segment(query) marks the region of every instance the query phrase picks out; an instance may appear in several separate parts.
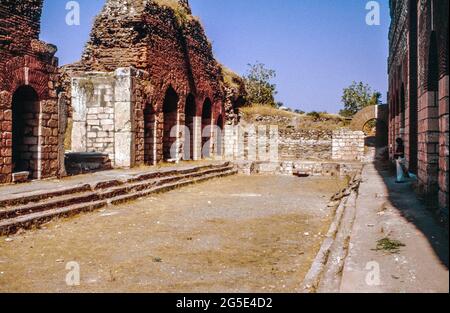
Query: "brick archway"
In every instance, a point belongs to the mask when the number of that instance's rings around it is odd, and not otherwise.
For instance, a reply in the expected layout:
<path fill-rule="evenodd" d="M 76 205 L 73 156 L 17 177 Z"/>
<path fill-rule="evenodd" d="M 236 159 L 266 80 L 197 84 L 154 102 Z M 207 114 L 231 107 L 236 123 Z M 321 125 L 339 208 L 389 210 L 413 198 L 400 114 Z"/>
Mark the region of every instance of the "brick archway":
<path fill-rule="evenodd" d="M 350 125 L 350 128 L 355 131 L 362 131 L 367 123 L 372 120 L 378 120 L 388 125 L 388 113 L 386 105 L 375 105 L 367 107 L 360 111 L 354 116 Z"/>
<path fill-rule="evenodd" d="M 355 131 L 365 131 L 367 126 L 370 122 L 375 121 L 374 126 L 376 130 L 376 135 L 367 135 L 366 141 L 366 145 L 371 146 L 383 147 L 388 145 L 388 109 L 386 105 L 373 105 L 365 108 L 356 114 L 353 119 L 350 125 L 350 128 Z"/>
<path fill-rule="evenodd" d="M 168 160 L 172 160 L 172 158 L 176 156 L 176 151 L 173 151 L 173 146 L 177 139 L 177 138 L 172 136 L 174 127 L 178 126 L 178 111 L 179 97 L 175 90 L 170 86 L 167 90 L 165 96 L 163 104 L 163 154 L 163 159 L 167 161 Z"/>
<path fill-rule="evenodd" d="M 23 85 L 18 88 L 13 95 L 12 100 L 12 173 L 27 172 L 28 178 L 33 179 L 37 179 L 39 175 L 38 170 L 39 157 L 38 153 L 39 137 L 40 130 L 39 121 L 40 108 L 38 94 L 32 87 Z"/>
<path fill-rule="evenodd" d="M 211 145 L 210 147 L 206 147 L 209 141 L 210 145 L 212 136 L 213 138 L 212 131 L 213 106 L 213 105 L 210 99 L 206 98 L 203 104 L 202 113 L 202 120 L 201 124 L 202 134 L 202 156 L 205 157 L 210 157 L 211 149 Z"/>
<path fill-rule="evenodd" d="M 190 160 L 195 158 L 197 154 L 194 152 L 196 148 L 196 121 L 197 113 L 196 100 L 194 95 L 191 92 L 186 99 L 185 108 L 185 132 L 184 137 L 185 135 L 184 142 L 184 160 Z"/>

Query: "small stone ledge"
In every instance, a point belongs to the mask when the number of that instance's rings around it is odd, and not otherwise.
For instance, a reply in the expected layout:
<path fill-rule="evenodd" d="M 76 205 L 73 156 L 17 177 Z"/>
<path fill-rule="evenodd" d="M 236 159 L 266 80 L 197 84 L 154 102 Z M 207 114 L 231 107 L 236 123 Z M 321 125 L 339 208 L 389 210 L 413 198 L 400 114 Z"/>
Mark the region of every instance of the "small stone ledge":
<path fill-rule="evenodd" d="M 299 160 L 297 161 L 269 162 L 251 161 L 236 161 L 234 162 L 240 174 L 249 175 L 291 175 L 302 176 L 339 177 L 352 176 L 362 171 L 363 164 L 359 162 L 346 162 L 324 161 L 303 161 Z"/>
<path fill-rule="evenodd" d="M 345 244 L 338 235 L 344 225 L 352 224 L 355 215 L 350 213 L 352 221 L 345 223 L 345 219 L 349 218 L 349 216 L 345 214 L 348 209 L 349 199 L 356 198 L 358 193 L 359 187 L 362 181 L 361 172 L 354 175 L 349 184 L 348 187 L 337 193 L 332 197 L 330 202 L 329 207 L 333 208 L 334 216 L 326 236 L 316 257 L 299 290 L 301 293 L 315 293 L 319 292 L 320 284 L 322 279 L 325 275 L 328 267 L 334 268 L 329 263 L 334 261 L 330 259 L 330 255 L 337 250 L 344 250 Z"/>

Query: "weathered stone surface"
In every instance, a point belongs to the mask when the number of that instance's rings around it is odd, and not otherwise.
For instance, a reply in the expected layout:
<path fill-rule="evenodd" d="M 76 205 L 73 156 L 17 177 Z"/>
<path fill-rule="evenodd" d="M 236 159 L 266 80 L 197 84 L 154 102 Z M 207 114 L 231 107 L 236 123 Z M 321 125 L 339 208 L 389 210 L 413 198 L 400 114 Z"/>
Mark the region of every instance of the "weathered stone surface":
<path fill-rule="evenodd" d="M 202 118 L 212 125 L 237 123 L 237 107 L 244 102 L 245 89 L 241 77 L 222 67 L 214 58 L 211 46 L 199 21 L 191 15 L 188 0 L 179 1 L 109 0 L 96 19 L 91 35 L 80 62 L 61 68 L 62 87 L 72 99 L 73 115 L 74 121 L 83 120 L 91 127 L 91 135 L 87 132 L 87 150 L 112 154 L 108 150 L 108 145 L 100 146 L 98 132 L 109 131 L 133 133 L 134 153 L 128 164 L 154 163 L 168 158 L 172 146 L 176 160 L 183 154 L 184 138 L 181 134 L 181 128 L 187 119 Z M 108 107 L 112 104 L 112 112 L 115 116 L 113 124 L 106 116 L 106 112 L 86 112 L 86 108 Z M 202 141 L 192 140 L 197 146 L 191 147 L 195 158 L 199 160 Z M 198 137 L 198 129 L 194 129 L 194 123 L 186 123 L 190 128 L 191 133 Z M 99 84 L 99 79 L 101 77 L 112 77 L 110 82 Z M 115 150 L 115 157 L 132 155 Z M 187 107 L 188 99 L 193 99 L 193 108 Z M 178 130 L 172 138 L 171 130 L 174 125 Z M 173 95 L 172 100 L 168 101 L 169 90 Z M 95 137 L 92 132 L 97 132 Z"/>
<path fill-rule="evenodd" d="M 332 160 L 351 161 L 362 161 L 364 157 L 365 153 L 365 136 L 364 132 L 360 131 L 354 131 L 347 129 L 342 129 L 334 132 L 333 131 L 332 153 Z"/>
<path fill-rule="evenodd" d="M 40 21 L 43 0 L 14 1 L 2 0 L 0 4 L 0 133 L 1 137 L 0 148 L 0 183 L 11 183 L 13 172 L 26 170 L 31 173 L 30 178 L 36 179 L 52 177 L 56 176 L 60 170 L 58 159 L 58 124 L 58 117 L 57 90 L 58 83 L 56 51 L 56 47 L 39 41 Z M 13 138 L 13 130 L 19 117 L 13 117 L 20 114 L 20 119 L 25 119 L 26 128 L 16 129 L 17 135 Z M 24 105 L 24 100 L 31 101 Z"/>
<path fill-rule="evenodd" d="M 439 203 L 440 212 L 448 221 L 448 205 L 443 194 L 448 194 L 448 179 L 445 183 L 444 177 L 448 177 L 448 169 L 444 161 L 448 156 L 449 147 L 448 140 L 448 93 L 449 58 L 448 47 L 449 43 L 448 24 L 448 18 L 449 2 L 425 0 L 421 1 L 404 0 L 402 1 L 391 1 L 391 13 L 392 21 L 390 33 L 389 78 L 389 150 L 391 158 L 394 156 L 397 138 L 402 138 L 405 144 L 405 154 L 409 169 L 418 176 L 418 189 L 429 201 L 430 206 L 435 206 L 434 202 Z"/>

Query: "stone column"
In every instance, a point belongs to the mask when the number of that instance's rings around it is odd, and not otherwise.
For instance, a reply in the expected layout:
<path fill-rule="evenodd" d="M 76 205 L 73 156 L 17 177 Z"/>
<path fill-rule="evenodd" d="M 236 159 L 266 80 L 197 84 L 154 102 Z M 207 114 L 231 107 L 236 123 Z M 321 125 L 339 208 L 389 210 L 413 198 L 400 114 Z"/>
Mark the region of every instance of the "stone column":
<path fill-rule="evenodd" d="M 224 158 L 228 160 L 233 160 L 234 156 L 234 152 L 235 148 L 236 140 L 237 139 L 235 131 L 236 131 L 236 126 L 230 125 L 225 125 L 224 130 Z"/>
<path fill-rule="evenodd" d="M 258 143 L 257 141 L 258 149 L 258 160 L 261 161 L 269 161 L 269 156 L 267 146 L 268 142 L 267 137 L 267 126 L 263 125 L 259 125 L 261 126 L 258 126 L 258 138 L 257 136 Z"/>
<path fill-rule="evenodd" d="M 201 160 L 202 156 L 202 128 L 202 118 L 199 116 L 195 116 L 197 117 L 193 117 L 193 132 L 192 139 L 193 137 L 193 142 L 192 147 L 193 145 L 193 151 L 191 151 L 193 160 Z"/>
<path fill-rule="evenodd" d="M 255 126 L 252 125 L 247 128 L 247 159 L 250 161 L 256 161 L 257 159 L 257 139 L 256 137 L 257 135 Z"/>
<path fill-rule="evenodd" d="M 278 162 L 279 160 L 279 129 L 277 125 L 271 125 L 269 131 L 269 158 L 271 162 Z"/>
<path fill-rule="evenodd" d="M 135 133 L 134 111 L 134 104 L 132 92 L 133 88 L 132 87 L 133 81 L 131 68 L 120 68 L 115 71 L 116 84 L 115 87 L 115 98 L 114 109 L 115 115 L 114 120 L 115 128 L 114 135 L 115 155 L 114 166 L 128 168 L 134 166 L 135 156 Z"/>
<path fill-rule="evenodd" d="M 85 78 L 73 78 L 72 81 L 72 102 L 71 100 L 73 111 L 73 130 L 71 135 L 72 149 L 73 152 L 86 152 L 87 146 L 87 131 L 86 127 L 87 109 L 87 95 L 84 89 L 80 87 L 80 82 Z"/>
<path fill-rule="evenodd" d="M 242 126 L 238 125 L 235 130 L 236 142 L 234 154 L 235 159 L 238 160 L 244 160 L 245 158 L 245 130 Z"/>

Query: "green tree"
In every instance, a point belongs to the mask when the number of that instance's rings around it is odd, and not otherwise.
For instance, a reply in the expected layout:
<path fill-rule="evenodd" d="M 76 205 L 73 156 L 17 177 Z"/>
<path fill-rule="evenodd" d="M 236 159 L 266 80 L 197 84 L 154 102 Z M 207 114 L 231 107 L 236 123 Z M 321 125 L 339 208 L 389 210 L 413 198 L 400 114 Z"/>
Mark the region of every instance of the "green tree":
<path fill-rule="evenodd" d="M 340 115 L 347 117 L 351 117 L 364 108 L 368 106 L 381 104 L 382 93 L 376 91 L 372 92 L 372 90 L 370 86 L 361 82 L 357 83 L 353 81 L 352 85 L 344 89 L 342 101 L 344 105 L 344 109 L 340 111 Z"/>
<path fill-rule="evenodd" d="M 276 73 L 274 70 L 268 69 L 261 63 L 257 62 L 253 65 L 248 63 L 249 68 L 247 73 L 244 77 L 245 84 L 247 93 L 247 99 L 250 104 L 258 104 L 271 106 L 275 107 L 276 105 L 275 101 L 276 89 L 276 85 L 271 83 L 271 80 L 276 77 Z"/>

